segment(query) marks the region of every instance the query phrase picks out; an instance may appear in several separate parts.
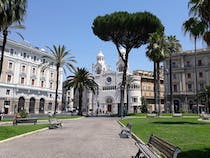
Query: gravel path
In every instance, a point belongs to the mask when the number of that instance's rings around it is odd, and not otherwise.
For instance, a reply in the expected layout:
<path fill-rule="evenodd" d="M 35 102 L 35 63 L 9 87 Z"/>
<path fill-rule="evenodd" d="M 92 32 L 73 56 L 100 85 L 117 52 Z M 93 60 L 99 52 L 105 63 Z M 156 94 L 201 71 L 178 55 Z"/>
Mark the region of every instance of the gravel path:
<path fill-rule="evenodd" d="M 120 138 L 119 134 L 121 130 L 120 126 L 117 122 L 115 118 L 84 118 L 77 120 L 64 120 L 64 127 L 62 128 L 51 130 L 46 130 L 12 140 L 6 142 L 0 143 L 0 158 L 128 158 L 135 155 L 138 149 L 135 145 L 134 141 L 130 138 Z"/>

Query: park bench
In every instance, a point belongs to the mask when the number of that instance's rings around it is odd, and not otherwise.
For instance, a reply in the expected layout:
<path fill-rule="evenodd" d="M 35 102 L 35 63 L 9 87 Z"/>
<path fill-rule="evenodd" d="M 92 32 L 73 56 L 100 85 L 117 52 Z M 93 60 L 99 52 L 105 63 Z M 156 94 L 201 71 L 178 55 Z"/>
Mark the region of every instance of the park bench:
<path fill-rule="evenodd" d="M 156 136 L 152 135 L 151 135 L 147 144 L 139 143 L 137 143 L 139 149 L 137 153 L 133 158 L 161 158 L 159 157 L 168 158 L 176 158 L 177 156 L 181 151 L 178 147 Z"/>
<path fill-rule="evenodd" d="M 13 125 L 16 125 L 20 123 L 33 123 L 35 125 L 36 124 L 38 119 L 36 118 L 15 118 L 13 121 Z"/>
<path fill-rule="evenodd" d="M 132 136 L 131 135 L 132 129 L 132 125 L 129 123 L 127 123 L 126 127 L 122 127 L 121 133 L 122 135 L 126 135 L 128 137 Z"/>
<path fill-rule="evenodd" d="M 53 129 L 61 127 L 60 128 L 63 126 L 61 121 L 60 121 L 53 117 L 49 117 L 49 129 Z"/>
<path fill-rule="evenodd" d="M 173 117 L 182 117 L 182 113 L 173 113 Z"/>
<path fill-rule="evenodd" d="M 203 113 L 200 115 L 202 120 L 208 120 L 210 117 L 210 115 L 206 114 L 207 113 Z"/>
<path fill-rule="evenodd" d="M 147 113 L 147 117 L 150 118 L 157 117 L 157 114 L 155 113 Z"/>

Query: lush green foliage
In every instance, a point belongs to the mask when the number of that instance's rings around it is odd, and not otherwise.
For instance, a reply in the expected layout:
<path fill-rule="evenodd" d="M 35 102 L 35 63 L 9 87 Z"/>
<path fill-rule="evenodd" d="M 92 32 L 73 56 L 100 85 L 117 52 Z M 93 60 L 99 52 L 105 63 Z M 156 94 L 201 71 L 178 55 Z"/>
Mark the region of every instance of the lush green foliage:
<path fill-rule="evenodd" d="M 22 109 L 19 113 L 22 118 L 26 118 L 28 115 L 28 114 L 25 109 L 23 111 Z"/>
<path fill-rule="evenodd" d="M 66 84 L 66 86 L 68 89 L 73 88 L 78 91 L 79 95 L 79 109 L 78 114 L 81 115 L 82 115 L 82 103 L 83 93 L 84 89 L 91 90 L 94 94 L 97 89 L 98 91 L 98 86 L 96 82 L 94 80 L 93 76 L 84 68 L 77 68 L 74 72 L 74 76 L 70 78 L 69 79 Z"/>
<path fill-rule="evenodd" d="M 149 137 L 152 133 L 176 145 L 181 148 L 182 152 L 178 157 L 186 158 L 198 158 L 196 157 L 208 158 L 210 154 L 210 149 L 209 151 L 210 143 L 210 134 L 209 130 L 210 128 L 210 124 L 197 121 L 197 118 L 166 118 L 152 118 L 148 119 L 126 119 L 121 121 L 126 125 L 129 121 L 133 126 L 133 132 L 141 139 L 145 142 L 147 142 L 149 138 Z"/>
<path fill-rule="evenodd" d="M 148 104 L 147 100 L 143 97 L 141 97 L 141 104 L 142 102 L 141 111 L 143 113 L 147 113 L 148 111 Z"/>
<path fill-rule="evenodd" d="M 115 45 L 117 49 L 118 53 L 118 54 L 121 58 L 124 64 L 123 72 L 122 81 L 120 88 L 120 99 L 121 107 L 119 111 L 119 115 L 123 116 L 124 96 L 126 85 L 126 77 L 128 66 L 128 60 L 130 51 L 134 48 L 138 48 L 142 45 L 147 43 L 149 38 L 149 34 L 155 32 L 160 32 L 164 31 L 164 28 L 160 21 L 156 16 L 151 13 L 145 11 L 145 12 L 130 13 L 126 12 L 115 12 L 111 14 L 108 14 L 104 16 L 100 16 L 96 17 L 93 23 L 92 29 L 94 34 L 104 41 L 112 41 Z M 121 53 L 121 48 L 125 49 L 125 53 Z"/>
<path fill-rule="evenodd" d="M 53 48 L 48 47 L 50 51 L 50 54 L 42 57 L 43 59 L 47 59 L 49 61 L 47 62 L 43 62 L 43 64 L 41 64 L 43 71 L 48 67 L 53 65 L 56 66 L 56 88 L 55 101 L 55 105 L 54 114 L 56 114 L 56 112 L 58 104 L 57 97 L 58 99 L 58 89 L 60 68 L 63 68 L 65 74 L 66 70 L 72 71 L 73 70 L 74 70 L 73 62 L 74 63 L 76 62 L 75 57 L 71 56 L 69 51 L 65 49 L 67 48 L 63 45 L 62 46 L 60 45 L 57 46 L 53 45 Z"/>
<path fill-rule="evenodd" d="M 47 127 L 49 126 L 46 124 L 40 124 L 38 125 L 26 125 L 10 126 L 0 126 L 0 140 L 8 139 L 8 138 L 12 137 L 26 133 L 34 131 L 40 129 Z"/>

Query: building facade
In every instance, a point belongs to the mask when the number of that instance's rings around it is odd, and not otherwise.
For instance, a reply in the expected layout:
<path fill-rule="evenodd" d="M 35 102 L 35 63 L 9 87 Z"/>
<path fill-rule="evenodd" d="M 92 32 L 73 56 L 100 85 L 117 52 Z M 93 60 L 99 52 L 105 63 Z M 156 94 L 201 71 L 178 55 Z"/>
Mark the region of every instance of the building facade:
<path fill-rule="evenodd" d="M 133 74 L 141 77 L 141 81 L 140 82 L 141 86 L 141 90 L 142 98 L 143 96 L 146 100 L 148 104 L 148 110 L 150 113 L 154 111 L 155 111 L 155 107 L 154 102 L 155 104 L 154 97 L 154 79 L 153 72 L 151 71 L 140 70 L 137 70 L 133 71 Z M 163 72 L 161 68 L 160 75 L 160 97 L 161 107 L 160 107 L 162 112 L 165 111 L 164 106 L 164 87 Z"/>
<path fill-rule="evenodd" d="M 48 53 L 42 49 L 32 46 L 27 43 L 21 43 L 11 40 L 7 40 L 7 42 L 4 57 L 2 73 L 0 80 L 0 94 L 1 92 L 0 101 L 0 110 L 6 114 L 14 114 L 15 112 L 19 112 L 24 109 L 31 114 L 47 113 L 54 110 L 54 105 L 56 82 L 56 71 L 55 66 L 51 66 L 43 70 L 40 65 L 43 63 L 50 62 L 45 59 L 41 56 L 48 55 Z M 58 102 L 59 112 L 61 106 L 62 88 L 62 70 L 60 70 L 60 76 L 58 92 Z M 0 38 L 0 52 L 2 48 L 2 38 Z"/>
<path fill-rule="evenodd" d="M 124 64 L 120 57 L 118 59 L 116 63 L 116 70 L 112 71 L 107 65 L 105 61 L 105 58 L 101 50 L 99 52 L 96 59 L 96 63 L 92 66 L 93 72 L 92 74 L 95 81 L 98 85 L 99 86 L 97 91 L 94 95 L 90 90 L 85 89 L 83 93 L 83 102 L 82 109 L 83 113 L 96 114 L 116 114 L 119 112 L 120 106 L 120 88 L 122 80 L 123 68 Z M 130 113 L 135 113 L 140 112 L 141 99 L 140 82 L 140 76 L 138 76 L 132 75 L 128 73 L 126 74 L 132 77 L 133 81 L 134 82 L 130 83 L 130 87 L 127 91 L 127 87 L 125 90 L 124 109 Z M 69 107 L 74 107 L 74 108 L 78 107 L 79 101 L 78 95 L 77 92 L 72 89 L 68 90 L 65 90 L 64 99 L 64 104 L 65 104 Z M 127 97 L 128 99 L 128 105 L 127 102 Z M 68 77 L 71 78 L 72 76 Z M 65 81 L 64 84 L 65 86 Z"/>
<path fill-rule="evenodd" d="M 198 110 L 197 106 L 199 106 L 199 111 L 206 111 L 207 110 L 205 106 L 204 107 L 205 104 L 198 100 L 198 104 L 197 104 L 196 89 L 197 86 L 197 92 L 201 91 L 205 86 L 209 86 L 210 84 L 210 49 L 208 48 L 206 49 L 198 49 L 196 55 L 194 51 L 188 51 L 178 52 L 172 55 L 171 60 L 172 58 L 172 85 L 171 83 L 172 89 L 172 97 L 173 101 L 172 101 L 174 109 L 174 112 L 193 112 L 197 113 L 198 111 Z M 169 59 L 167 59 L 164 63 L 165 71 L 164 69 L 165 87 L 165 98 L 168 109 L 170 109 L 170 80 L 169 63 Z M 196 81 L 196 74 L 197 76 L 197 84 Z M 196 72 L 195 70 L 196 67 Z"/>

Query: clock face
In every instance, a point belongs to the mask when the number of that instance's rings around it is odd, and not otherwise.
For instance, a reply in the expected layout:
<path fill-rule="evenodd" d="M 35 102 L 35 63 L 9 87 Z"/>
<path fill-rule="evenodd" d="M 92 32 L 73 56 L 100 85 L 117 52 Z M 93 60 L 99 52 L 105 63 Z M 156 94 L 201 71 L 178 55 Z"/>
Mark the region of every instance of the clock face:
<path fill-rule="evenodd" d="M 107 77 L 106 79 L 107 83 L 111 83 L 112 79 L 111 77 Z"/>

